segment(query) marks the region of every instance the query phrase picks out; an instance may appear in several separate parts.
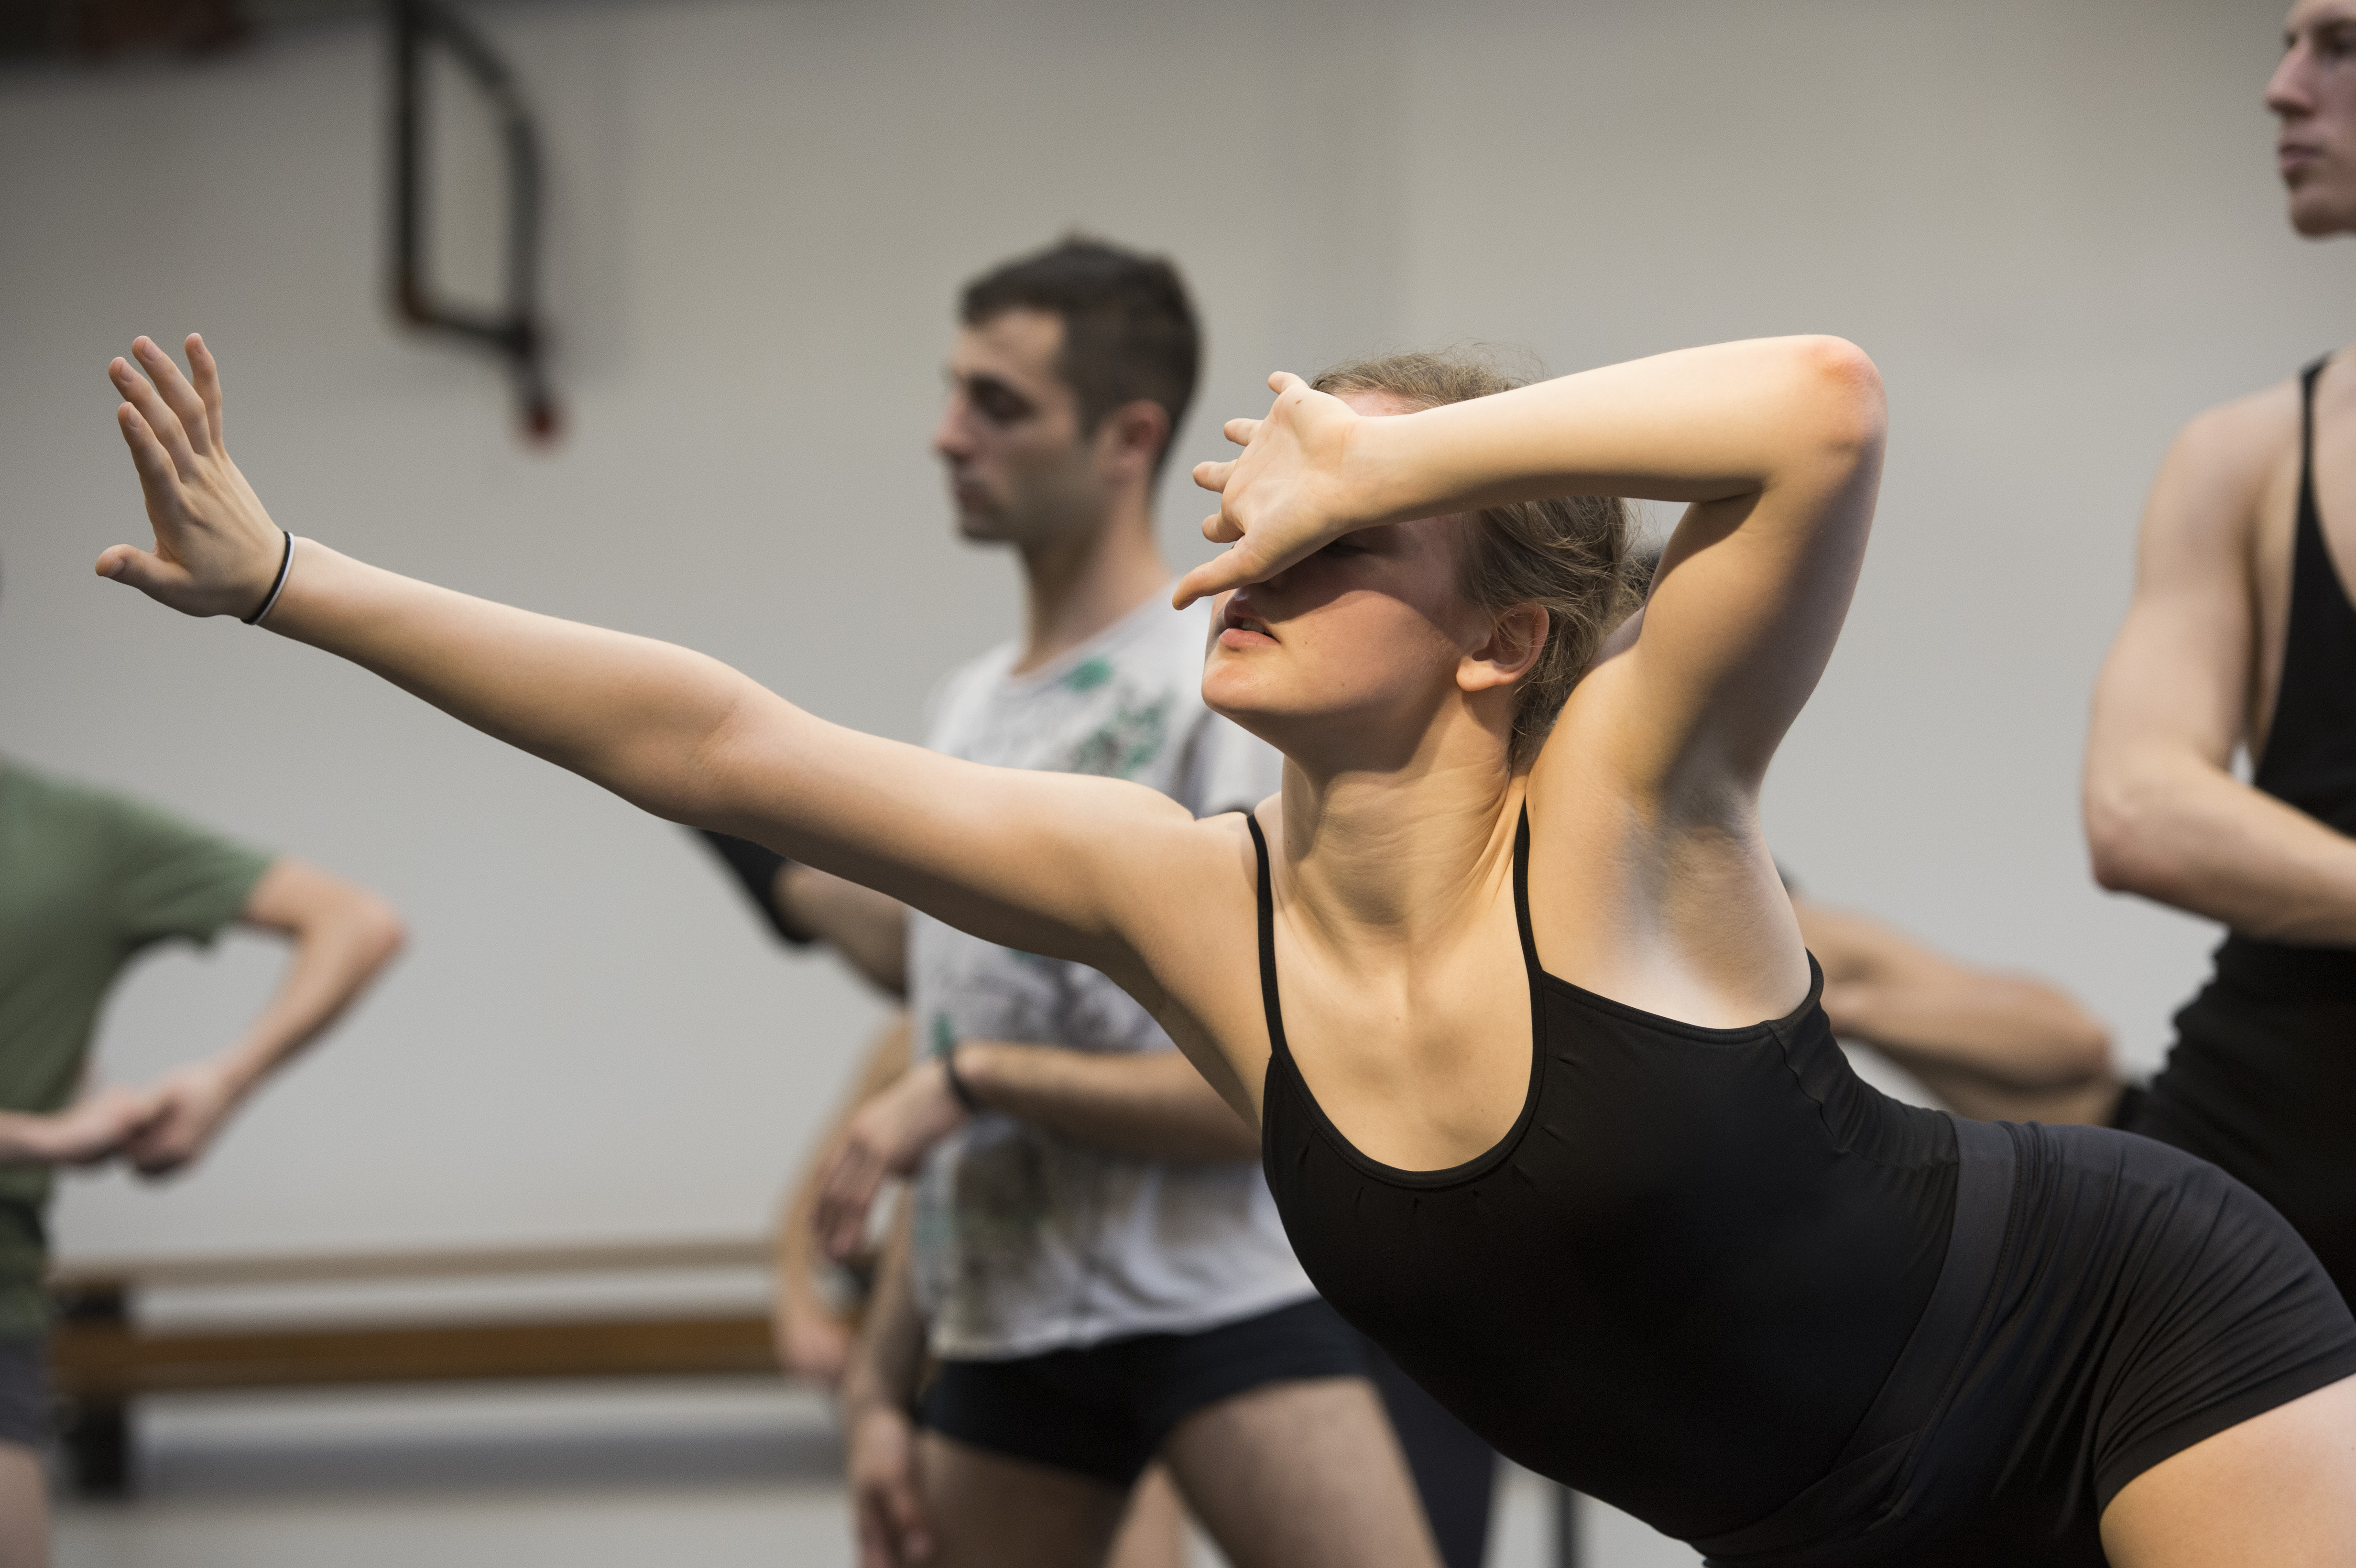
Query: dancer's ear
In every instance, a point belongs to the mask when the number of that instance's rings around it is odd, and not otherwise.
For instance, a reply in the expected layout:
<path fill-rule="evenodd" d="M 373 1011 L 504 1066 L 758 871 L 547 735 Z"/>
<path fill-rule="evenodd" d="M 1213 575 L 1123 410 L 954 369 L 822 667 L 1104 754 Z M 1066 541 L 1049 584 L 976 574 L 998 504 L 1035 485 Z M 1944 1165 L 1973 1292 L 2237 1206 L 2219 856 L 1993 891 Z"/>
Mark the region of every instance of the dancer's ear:
<path fill-rule="evenodd" d="M 1492 619 L 1487 637 L 1461 658 L 1456 679 L 1461 690 L 1471 693 L 1511 686 L 1528 675 L 1543 652 L 1550 630 L 1547 612 L 1536 603 L 1513 605 Z"/>

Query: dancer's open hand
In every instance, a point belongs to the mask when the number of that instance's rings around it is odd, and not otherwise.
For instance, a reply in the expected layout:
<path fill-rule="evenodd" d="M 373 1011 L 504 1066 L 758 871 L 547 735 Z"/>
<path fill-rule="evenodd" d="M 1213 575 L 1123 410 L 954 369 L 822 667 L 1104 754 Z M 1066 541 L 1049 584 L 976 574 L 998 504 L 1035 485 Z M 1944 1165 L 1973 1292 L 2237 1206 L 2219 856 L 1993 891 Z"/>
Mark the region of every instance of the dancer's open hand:
<path fill-rule="evenodd" d="M 1201 463 L 1193 473 L 1197 485 L 1221 494 L 1220 510 L 1203 523 L 1205 538 L 1231 545 L 1229 549 L 1185 574 L 1173 598 L 1180 608 L 1201 597 L 1266 580 L 1352 529 L 1383 519 L 1369 511 L 1365 478 L 1352 460 L 1363 420 L 1340 399 L 1314 390 L 1300 377 L 1279 371 L 1268 382 L 1277 395 L 1266 418 L 1230 420 L 1224 428 L 1227 440 L 1247 448 L 1241 455 L 1225 463 Z"/>
<path fill-rule="evenodd" d="M 116 417 L 139 476 L 155 540 L 152 552 L 126 544 L 108 548 L 96 562 L 99 574 L 129 583 L 175 609 L 192 615 L 249 614 L 262 603 L 275 579 L 284 546 L 284 538 L 227 453 L 222 436 L 222 392 L 218 366 L 199 336 L 191 334 L 185 344 L 194 384 L 154 341 L 144 336 L 134 340 L 134 363 L 119 357 L 109 364 L 109 377 L 124 400 Z"/>

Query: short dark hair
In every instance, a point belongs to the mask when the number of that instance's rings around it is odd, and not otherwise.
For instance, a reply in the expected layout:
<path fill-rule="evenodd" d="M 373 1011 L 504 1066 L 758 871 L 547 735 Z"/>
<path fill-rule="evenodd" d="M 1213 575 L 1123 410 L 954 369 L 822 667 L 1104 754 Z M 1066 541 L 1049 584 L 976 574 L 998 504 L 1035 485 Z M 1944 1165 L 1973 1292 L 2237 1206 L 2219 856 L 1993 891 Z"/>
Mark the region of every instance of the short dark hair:
<path fill-rule="evenodd" d="M 1200 329 L 1184 283 L 1169 260 L 1132 252 L 1076 233 L 1048 249 L 1003 263 L 969 283 L 961 294 L 960 321 L 977 327 L 1010 311 L 1025 309 L 1055 315 L 1065 326 L 1055 369 L 1076 396 L 1083 434 L 1092 433 L 1110 411 L 1131 401 L 1150 400 L 1166 411 L 1171 427 L 1154 464 L 1158 475 L 1193 398 L 1200 366 Z"/>

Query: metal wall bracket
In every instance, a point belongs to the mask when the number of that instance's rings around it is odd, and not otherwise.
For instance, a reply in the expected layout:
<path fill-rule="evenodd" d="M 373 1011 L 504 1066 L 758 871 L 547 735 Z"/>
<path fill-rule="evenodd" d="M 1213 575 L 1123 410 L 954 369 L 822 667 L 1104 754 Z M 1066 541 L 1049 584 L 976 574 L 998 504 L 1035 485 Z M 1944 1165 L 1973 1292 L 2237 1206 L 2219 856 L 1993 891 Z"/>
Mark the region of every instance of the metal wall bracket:
<path fill-rule="evenodd" d="M 498 353 L 509 366 L 522 430 L 535 442 L 552 441 L 559 430 L 559 411 L 546 374 L 547 327 L 539 305 L 542 173 L 539 136 L 513 73 L 479 32 L 444 0 L 390 0 L 393 48 L 394 233 L 393 304 L 401 319 L 418 329 L 455 336 Z M 500 120 L 507 173 L 508 222 L 504 257 L 505 308 L 495 314 L 455 305 L 436 296 L 426 261 L 424 67 L 427 49 L 439 46 L 489 99 Z"/>

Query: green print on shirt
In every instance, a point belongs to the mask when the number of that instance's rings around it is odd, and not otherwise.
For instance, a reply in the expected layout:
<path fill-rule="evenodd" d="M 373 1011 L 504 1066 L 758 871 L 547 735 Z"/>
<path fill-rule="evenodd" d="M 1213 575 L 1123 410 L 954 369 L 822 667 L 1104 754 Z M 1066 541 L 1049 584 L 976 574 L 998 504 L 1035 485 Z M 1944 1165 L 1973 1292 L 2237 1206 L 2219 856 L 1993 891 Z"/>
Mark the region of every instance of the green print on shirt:
<path fill-rule="evenodd" d="M 1166 692 L 1145 707 L 1119 706 L 1111 719 L 1076 745 L 1064 772 L 1131 779 L 1159 755 L 1166 741 L 1172 696 Z"/>
<path fill-rule="evenodd" d="M 1100 656 L 1084 661 L 1066 675 L 1062 683 L 1065 688 L 1075 693 L 1083 693 L 1096 689 L 1112 677 L 1113 667 L 1109 659 Z"/>

